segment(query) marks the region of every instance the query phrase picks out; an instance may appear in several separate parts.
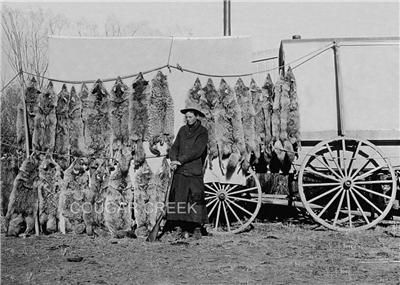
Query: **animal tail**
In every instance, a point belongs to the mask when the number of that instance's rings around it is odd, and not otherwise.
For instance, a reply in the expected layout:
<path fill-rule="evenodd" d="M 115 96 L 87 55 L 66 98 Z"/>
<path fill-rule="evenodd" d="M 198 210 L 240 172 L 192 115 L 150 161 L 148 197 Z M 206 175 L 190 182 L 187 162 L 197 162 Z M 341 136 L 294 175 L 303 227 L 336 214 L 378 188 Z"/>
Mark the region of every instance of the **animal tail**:
<path fill-rule="evenodd" d="M 226 170 L 226 177 L 229 178 L 231 177 L 235 170 L 238 164 L 240 159 L 240 155 L 237 153 L 232 153 L 229 157 L 229 159 L 227 163 Z"/>

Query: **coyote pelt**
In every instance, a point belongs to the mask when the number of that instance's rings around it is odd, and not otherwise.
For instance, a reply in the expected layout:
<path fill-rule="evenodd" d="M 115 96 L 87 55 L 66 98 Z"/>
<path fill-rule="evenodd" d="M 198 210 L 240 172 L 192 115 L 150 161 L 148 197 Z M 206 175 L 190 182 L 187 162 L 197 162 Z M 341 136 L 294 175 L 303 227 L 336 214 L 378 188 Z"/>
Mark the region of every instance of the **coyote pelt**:
<path fill-rule="evenodd" d="M 72 231 L 75 233 L 80 234 L 84 233 L 86 229 L 86 225 L 84 216 L 84 212 L 90 212 L 91 209 L 87 209 L 86 195 L 89 191 L 89 177 L 88 168 L 89 162 L 87 158 L 77 158 L 64 173 L 64 178 L 61 184 L 61 188 L 59 202 L 59 228 L 62 234 Z"/>
<path fill-rule="evenodd" d="M 32 143 L 33 149 L 34 151 L 50 153 L 54 152 L 55 141 L 56 123 L 57 121 L 56 114 L 57 96 L 53 89 L 53 84 L 51 81 L 44 92 L 40 94 L 38 103 L 38 107 L 36 115 L 34 121 L 34 129 Z"/>
<path fill-rule="evenodd" d="M 87 96 L 81 96 L 82 104 L 82 115 L 84 126 L 84 134 L 85 144 L 88 150 L 88 155 L 96 155 L 109 156 L 110 146 L 109 142 L 110 138 L 109 104 L 109 95 L 107 91 L 104 87 L 101 79 L 97 80 L 92 89 Z"/>
<path fill-rule="evenodd" d="M 109 168 L 110 174 L 105 195 L 104 219 L 106 227 L 113 237 L 118 237 L 118 238 L 127 236 L 132 231 L 133 225 L 132 213 L 133 193 L 132 188 L 129 182 L 129 179 L 126 179 L 122 173 L 119 163 L 115 160 L 111 160 Z"/>
<path fill-rule="evenodd" d="M 55 143 L 54 152 L 56 153 L 55 158 L 56 162 L 60 165 L 63 170 L 68 169 L 70 160 L 69 157 L 70 144 L 69 139 L 69 114 L 68 116 L 69 108 L 69 94 L 66 85 L 64 84 L 58 96 L 56 111 L 57 122 L 56 126 Z"/>
<path fill-rule="evenodd" d="M 35 221 L 37 217 L 38 207 L 38 193 L 37 189 L 39 160 L 37 156 L 34 152 L 30 157 L 26 158 L 20 167 L 19 172 L 13 183 L 13 188 L 9 200 L 7 213 L 5 219 L 5 224 L 8 235 L 18 235 L 21 228 L 20 222 L 26 221 L 26 228 L 24 234 L 28 235 L 35 227 Z M 16 218 L 19 222 L 15 221 Z"/>
<path fill-rule="evenodd" d="M 253 152 L 256 156 L 257 160 L 259 157 L 259 152 L 255 150 L 258 149 L 256 142 L 255 123 L 255 111 L 252 102 L 252 98 L 248 87 L 244 83 L 240 77 L 236 83 L 234 88 L 237 100 L 241 110 L 245 145 L 246 149 L 245 158 L 242 166 L 246 171 L 250 165 L 250 158 Z"/>
<path fill-rule="evenodd" d="M 200 104 L 202 112 L 205 114 L 205 118 L 203 126 L 207 128 L 208 132 L 208 155 L 210 169 L 212 166 L 212 160 L 218 157 L 218 151 L 216 134 L 215 127 L 215 109 L 218 103 L 218 93 L 211 78 L 209 78 L 206 85 L 203 88 L 203 95 Z"/>
<path fill-rule="evenodd" d="M 173 100 L 168 87 L 167 77 L 160 70 L 156 75 L 151 81 L 151 87 L 150 96 L 148 109 L 149 113 L 149 129 L 147 141 L 151 142 L 151 146 L 156 144 L 159 137 L 167 136 L 168 137 L 173 137 L 174 133 L 174 107 Z"/>
<path fill-rule="evenodd" d="M 13 183 L 18 173 L 18 157 L 13 154 L 5 153 L 1 158 L 1 180 L 0 178 L 1 186 L 1 198 L 0 215 L 2 216 L 6 215 L 8 202 L 13 188 Z"/>
<path fill-rule="evenodd" d="M 58 219 L 58 212 L 59 194 L 63 175 L 61 167 L 56 163 L 50 155 L 47 155 L 44 160 L 40 163 L 39 170 L 38 190 L 39 204 L 39 223 L 42 232 L 49 233 L 57 231 Z"/>
<path fill-rule="evenodd" d="M 68 114 L 68 121 L 70 148 L 70 155 L 75 156 L 81 156 L 86 153 L 85 149 L 83 128 L 82 111 L 82 103 L 80 97 L 76 92 L 75 87 L 72 87 L 70 93 L 69 107 Z M 85 84 L 83 84 L 80 92 L 80 96 L 87 97 L 89 91 L 88 90 Z"/>
<path fill-rule="evenodd" d="M 37 113 L 38 103 L 38 99 L 40 92 L 37 88 L 37 82 L 34 77 L 28 83 L 28 85 L 25 91 L 24 98 L 25 96 L 26 109 L 28 125 L 28 131 L 31 138 L 33 136 L 34 128 L 34 119 Z M 20 102 L 17 108 L 17 119 L 16 123 L 17 143 L 19 147 L 25 147 L 25 131 L 24 108 L 23 110 L 24 105 L 23 102 Z"/>
<path fill-rule="evenodd" d="M 196 108 L 201 110 L 201 105 L 202 97 L 204 96 L 204 92 L 202 89 L 201 83 L 199 79 L 200 78 L 196 78 L 195 82 L 192 88 L 190 88 L 187 94 L 185 101 L 185 108 Z"/>
<path fill-rule="evenodd" d="M 282 75 L 281 75 L 277 82 L 275 83 L 274 88 L 274 96 L 275 94 L 273 105 L 273 133 L 274 141 L 278 139 L 283 141 L 288 138 L 287 130 L 289 109 L 290 100 L 289 96 L 290 86 Z"/>
<path fill-rule="evenodd" d="M 290 85 L 290 89 L 289 93 L 290 101 L 288 119 L 288 124 L 287 129 L 289 140 L 292 144 L 298 143 L 299 144 L 301 139 L 300 136 L 300 128 L 299 107 L 297 93 L 296 83 L 294 75 L 292 70 L 289 66 L 285 78 L 289 85 Z"/>

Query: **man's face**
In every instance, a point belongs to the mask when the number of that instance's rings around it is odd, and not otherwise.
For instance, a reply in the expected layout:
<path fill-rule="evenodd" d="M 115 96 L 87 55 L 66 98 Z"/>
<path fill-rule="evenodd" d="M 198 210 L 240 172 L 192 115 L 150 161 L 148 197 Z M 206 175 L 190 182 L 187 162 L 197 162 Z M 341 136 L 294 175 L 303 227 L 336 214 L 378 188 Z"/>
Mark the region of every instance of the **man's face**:
<path fill-rule="evenodd" d="M 194 124 L 197 118 L 193 112 L 187 112 L 185 115 L 186 120 L 189 125 L 190 125 Z"/>

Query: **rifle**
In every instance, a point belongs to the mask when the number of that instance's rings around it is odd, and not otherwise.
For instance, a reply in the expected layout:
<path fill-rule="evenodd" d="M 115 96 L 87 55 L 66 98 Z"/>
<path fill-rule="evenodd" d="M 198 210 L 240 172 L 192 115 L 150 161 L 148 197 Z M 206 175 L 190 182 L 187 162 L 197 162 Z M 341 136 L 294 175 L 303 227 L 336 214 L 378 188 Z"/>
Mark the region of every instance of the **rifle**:
<path fill-rule="evenodd" d="M 157 239 L 159 230 L 161 225 L 162 220 L 165 218 L 167 211 L 167 205 L 169 198 L 170 191 L 172 186 L 174 172 L 175 171 L 171 170 L 171 176 L 167 190 L 164 203 L 163 211 L 161 211 L 160 215 L 157 219 L 155 224 L 153 228 L 146 239 L 146 241 L 150 242 L 154 242 Z"/>

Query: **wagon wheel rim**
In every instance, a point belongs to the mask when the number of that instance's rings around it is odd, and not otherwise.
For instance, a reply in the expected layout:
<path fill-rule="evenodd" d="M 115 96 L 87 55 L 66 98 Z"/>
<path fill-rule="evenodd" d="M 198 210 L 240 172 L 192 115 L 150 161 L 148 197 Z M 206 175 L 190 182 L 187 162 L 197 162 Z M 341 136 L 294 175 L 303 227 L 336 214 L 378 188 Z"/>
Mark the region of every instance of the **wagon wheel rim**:
<path fill-rule="evenodd" d="M 234 184 L 216 182 L 206 183 L 205 186 L 205 197 L 208 216 L 210 223 L 209 231 L 216 234 L 225 234 L 238 233 L 244 231 L 252 222 L 256 217 L 261 206 L 262 198 L 262 193 L 259 181 L 252 169 L 246 177 L 246 186 Z"/>
<path fill-rule="evenodd" d="M 374 226 L 382 220 L 391 210 L 396 194 L 396 176 L 390 162 L 375 145 L 367 141 L 354 138 L 339 137 L 334 139 L 320 142 L 311 150 L 302 163 L 299 173 L 299 193 L 303 204 L 314 220 L 328 228 L 339 231 L 350 231 L 363 230 Z"/>

